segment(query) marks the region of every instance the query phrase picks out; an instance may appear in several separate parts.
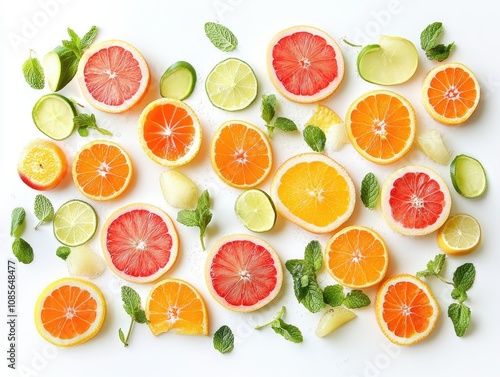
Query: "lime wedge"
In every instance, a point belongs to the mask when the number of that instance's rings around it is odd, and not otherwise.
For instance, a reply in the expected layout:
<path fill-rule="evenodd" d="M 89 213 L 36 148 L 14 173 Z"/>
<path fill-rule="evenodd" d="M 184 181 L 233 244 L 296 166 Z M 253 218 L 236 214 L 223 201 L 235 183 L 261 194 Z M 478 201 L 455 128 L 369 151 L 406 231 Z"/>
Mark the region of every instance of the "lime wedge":
<path fill-rule="evenodd" d="M 35 124 L 39 130 L 47 136 L 54 140 L 62 140 L 70 136 L 73 131 L 74 127 L 73 119 L 76 114 L 76 112 L 72 102 L 67 98 L 58 94 L 48 94 L 43 96 L 36 102 L 32 111 L 32 117 Z"/>
<path fill-rule="evenodd" d="M 461 154 L 454 158 L 450 166 L 451 181 L 456 191 L 461 195 L 468 198 L 475 198 L 483 195 L 487 187 L 487 180 L 484 168 L 478 160 L 467 155 Z"/>
<path fill-rule="evenodd" d="M 57 240 L 64 245 L 72 247 L 84 244 L 94 236 L 97 228 L 97 216 L 93 207 L 89 204 L 80 200 L 70 200 L 62 205 L 56 212 L 53 219 L 53 226 L 54 234 Z"/>
<path fill-rule="evenodd" d="M 251 67 L 243 61 L 235 58 L 229 58 L 217 64 L 208 75 L 205 85 L 208 98 L 215 107 L 228 111 L 235 111 L 245 109 L 256 99 L 258 86 L 257 79 Z"/>
<path fill-rule="evenodd" d="M 440 164 L 445 165 L 449 162 L 451 158 L 451 154 L 449 150 L 445 146 L 440 133 L 437 129 L 432 129 L 421 133 L 417 140 L 420 146 L 426 155 L 436 162 Z"/>
<path fill-rule="evenodd" d="M 276 211 L 272 200 L 268 194 L 259 189 L 248 189 L 239 195 L 235 203 L 235 211 L 237 216 L 246 228 L 254 232 L 265 232 L 270 230 L 274 227 L 276 219 Z"/>
<path fill-rule="evenodd" d="M 316 335 L 319 337 L 323 337 L 327 335 L 337 329 L 357 316 L 354 312 L 348 309 L 341 306 L 337 306 L 339 307 L 332 308 L 325 312 L 324 316 L 321 318 L 316 330 Z"/>
<path fill-rule="evenodd" d="M 160 93 L 162 97 L 180 100 L 185 100 L 193 92 L 197 78 L 195 69 L 190 63 L 183 61 L 178 61 L 170 66 L 163 74 L 160 80 Z"/>
<path fill-rule="evenodd" d="M 386 36 L 381 36 L 378 44 L 366 45 L 360 52 L 358 56 L 357 63 L 358 72 L 364 80 L 375 84 L 384 85 L 395 85 L 403 83 L 409 80 L 414 74 L 418 65 L 418 54 L 417 50 L 412 42 L 406 39 L 400 37 Z"/>

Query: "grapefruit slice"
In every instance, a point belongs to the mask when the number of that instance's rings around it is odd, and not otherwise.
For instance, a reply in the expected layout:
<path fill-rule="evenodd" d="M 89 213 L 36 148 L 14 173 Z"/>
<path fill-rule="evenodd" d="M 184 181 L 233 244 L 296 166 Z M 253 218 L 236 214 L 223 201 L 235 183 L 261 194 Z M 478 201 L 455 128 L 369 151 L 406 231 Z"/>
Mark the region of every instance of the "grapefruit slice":
<path fill-rule="evenodd" d="M 120 113 L 129 109 L 139 102 L 145 95 L 150 83 L 150 74 L 148 66 L 144 58 L 136 48 L 126 42 L 118 40 L 109 40 L 91 46 L 85 51 L 80 61 L 77 73 L 78 83 L 85 98 L 91 105 L 99 110 L 111 113 Z"/>
<path fill-rule="evenodd" d="M 308 26 L 295 26 L 282 31 L 277 34 L 272 38 L 268 48 L 267 57 L 267 64 L 270 77 L 279 92 L 290 100 L 303 103 L 311 103 L 320 101 L 328 97 L 338 89 L 344 77 L 344 62 L 342 53 L 339 46 L 332 37 L 322 30 Z"/>
<path fill-rule="evenodd" d="M 263 307 L 274 299 L 280 291 L 282 285 L 283 275 L 281 263 L 279 257 L 271 246 L 261 239 L 248 235 L 231 235 L 222 238 L 213 246 L 207 258 L 205 275 L 209 291 L 216 301 L 229 310 L 240 312 L 251 312 Z"/>
<path fill-rule="evenodd" d="M 152 205 L 140 203 L 134 203 L 121 208 L 116 211 L 108 218 L 103 227 L 101 240 L 104 257 L 112 271 L 120 277 L 130 282 L 141 283 L 153 282 L 171 268 L 175 261 L 178 253 L 178 238 L 176 230 L 172 221 L 168 215 L 160 209 Z"/>
<path fill-rule="evenodd" d="M 383 185 L 381 196 L 382 210 L 387 223 L 396 231 L 404 235 L 417 236 L 426 235 L 440 228 L 448 218 L 451 207 L 451 198 L 449 190 L 443 179 L 435 172 L 429 168 L 422 166 L 408 166 L 397 170 L 387 177 Z"/>

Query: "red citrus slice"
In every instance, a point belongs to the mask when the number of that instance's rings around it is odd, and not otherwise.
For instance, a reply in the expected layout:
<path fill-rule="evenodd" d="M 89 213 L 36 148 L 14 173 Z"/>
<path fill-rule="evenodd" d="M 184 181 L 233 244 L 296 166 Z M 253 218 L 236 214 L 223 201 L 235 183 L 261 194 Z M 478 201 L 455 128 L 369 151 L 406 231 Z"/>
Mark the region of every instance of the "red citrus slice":
<path fill-rule="evenodd" d="M 117 210 L 108 218 L 103 227 L 101 240 L 104 257 L 113 272 L 125 280 L 138 283 L 145 283 L 154 281 L 171 268 L 175 261 L 178 253 L 178 238 L 176 230 L 172 221 L 168 215 L 160 209 L 151 205 L 140 203 L 128 205 Z"/>
<path fill-rule="evenodd" d="M 268 70 L 272 81 L 280 93 L 289 99 L 297 102 L 310 103 L 322 100 L 334 93 L 342 82 L 344 74 L 344 60 L 340 48 L 333 38 L 322 30 L 308 26 L 295 26 L 282 31 L 273 37 L 268 47 L 267 60 Z"/>
<path fill-rule="evenodd" d="M 277 296 L 281 288 L 283 276 L 281 263 L 278 256 L 271 246 L 261 239 L 248 235 L 230 235 L 222 238 L 213 246 L 207 258 L 206 267 L 206 277 L 208 289 L 215 300 L 228 309 L 240 312 L 249 312 L 254 311 L 266 305 Z"/>
<path fill-rule="evenodd" d="M 407 166 L 396 171 L 389 175 L 383 185 L 381 196 L 382 211 L 389 225 L 398 232 L 405 235 L 418 236 L 428 234 L 440 228 L 448 218 L 451 207 L 451 198 L 449 190 L 446 184 L 438 174 L 429 168 L 421 166 Z"/>
<path fill-rule="evenodd" d="M 108 40 L 89 47 L 82 56 L 77 74 L 78 82 L 84 96 L 91 105 L 100 110 L 111 113 L 119 113 L 128 110 L 140 101 L 146 93 L 150 80 L 150 73 L 146 61 L 137 49 L 124 41 L 116 40 Z"/>

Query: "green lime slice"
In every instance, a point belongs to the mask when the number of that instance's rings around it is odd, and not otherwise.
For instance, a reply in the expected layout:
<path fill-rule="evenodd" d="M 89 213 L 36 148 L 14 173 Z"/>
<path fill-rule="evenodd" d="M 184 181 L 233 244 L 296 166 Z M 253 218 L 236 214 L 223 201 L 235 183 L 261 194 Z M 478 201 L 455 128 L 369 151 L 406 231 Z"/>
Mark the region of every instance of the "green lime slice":
<path fill-rule="evenodd" d="M 462 154 L 455 157 L 451 163 L 450 168 L 451 181 L 456 191 L 461 195 L 468 198 L 475 198 L 483 195 L 487 187 L 487 180 L 484 168 L 478 160 L 466 155 Z"/>
<path fill-rule="evenodd" d="M 72 247 L 84 244 L 90 240 L 95 234 L 97 227 L 97 215 L 93 207 L 89 204 L 80 200 L 70 200 L 62 205 L 56 212 L 53 219 L 53 228 L 54 234 L 57 240 L 64 245 Z"/>
<path fill-rule="evenodd" d="M 32 117 L 35 124 L 38 129 L 47 136 L 54 140 L 62 140 L 70 136 L 74 129 L 73 119 L 76 114 L 76 112 L 72 102 L 67 98 L 61 95 L 52 93 L 42 96 L 35 104 L 32 111 Z"/>
<path fill-rule="evenodd" d="M 43 62 L 44 73 L 47 80 L 47 83 L 51 91 L 56 92 L 65 87 L 73 78 L 77 72 L 79 60 L 73 51 L 65 47 L 58 46 L 45 55 Z"/>
<path fill-rule="evenodd" d="M 409 80 L 414 74 L 418 65 L 418 54 L 417 50 L 412 42 L 404 38 L 389 36 L 381 36 L 378 44 L 367 45 L 360 51 L 357 61 L 357 66 L 360 76 L 366 81 L 381 85 L 395 85 L 403 83 Z"/>
<path fill-rule="evenodd" d="M 163 74 L 160 80 L 160 93 L 162 97 L 180 100 L 185 100 L 193 92 L 197 78 L 195 69 L 190 63 L 183 61 L 178 61 L 170 66 Z"/>
<path fill-rule="evenodd" d="M 229 58 L 217 64 L 208 75 L 205 85 L 208 98 L 215 107 L 228 111 L 235 111 L 245 109 L 256 99 L 258 86 L 257 79 L 251 67 L 243 61 L 235 58 Z"/>
<path fill-rule="evenodd" d="M 235 203 L 235 211 L 237 216 L 247 229 L 256 232 L 265 232 L 270 230 L 274 227 L 276 220 L 276 214 L 275 207 L 272 200 L 268 194 L 259 189 L 248 189 L 239 195 Z"/>

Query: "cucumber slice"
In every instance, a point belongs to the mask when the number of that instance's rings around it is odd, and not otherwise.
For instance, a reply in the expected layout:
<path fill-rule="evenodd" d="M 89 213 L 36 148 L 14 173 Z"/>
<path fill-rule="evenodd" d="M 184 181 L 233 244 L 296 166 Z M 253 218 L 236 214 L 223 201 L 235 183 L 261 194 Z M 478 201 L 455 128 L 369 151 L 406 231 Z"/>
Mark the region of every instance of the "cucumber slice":
<path fill-rule="evenodd" d="M 79 60 L 76 56 L 73 51 L 61 46 L 58 46 L 44 56 L 43 64 L 44 70 L 48 85 L 51 91 L 56 92 L 65 87 L 74 77 L 77 71 Z"/>
<path fill-rule="evenodd" d="M 43 133 L 54 140 L 62 140 L 70 136 L 74 129 L 73 119 L 76 115 L 76 111 L 72 102 L 67 98 L 58 94 L 53 93 L 44 95 L 36 102 L 32 111 L 32 118 L 37 128 Z"/>
<path fill-rule="evenodd" d="M 178 61 L 172 65 L 165 71 L 160 80 L 160 93 L 162 97 L 180 100 L 184 100 L 193 92 L 197 78 L 195 70 L 190 63 L 183 61 Z"/>

